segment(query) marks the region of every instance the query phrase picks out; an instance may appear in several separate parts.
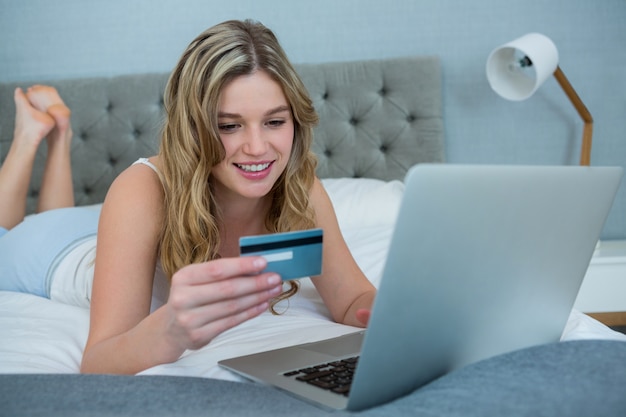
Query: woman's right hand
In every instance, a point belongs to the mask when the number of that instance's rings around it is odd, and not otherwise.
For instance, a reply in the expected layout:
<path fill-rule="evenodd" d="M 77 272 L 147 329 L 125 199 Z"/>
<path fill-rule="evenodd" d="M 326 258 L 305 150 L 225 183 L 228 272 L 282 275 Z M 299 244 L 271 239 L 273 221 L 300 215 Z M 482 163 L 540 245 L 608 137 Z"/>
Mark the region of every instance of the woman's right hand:
<path fill-rule="evenodd" d="M 151 298 L 164 216 L 162 184 L 154 171 L 146 166 L 139 164 L 130 167 L 118 176 L 110 188 L 101 211 L 91 300 L 89 336 L 84 350 L 81 373 L 134 374 L 158 365 L 175 361 L 188 349 L 195 349 L 205 345 L 222 332 L 264 312 L 270 300 L 280 293 L 282 285 L 277 274 L 261 273 L 267 263 L 262 257 L 242 257 L 224 258 L 183 267 L 172 275 L 168 302 L 151 313 Z M 153 157 L 152 162 L 158 164 L 158 159 Z"/>
<path fill-rule="evenodd" d="M 197 349 L 204 346 L 221 333 L 245 321 L 257 316 L 267 310 L 269 300 L 282 292 L 282 280 L 276 273 L 259 273 L 267 266 L 263 257 L 240 257 L 238 258 L 225 258 L 186 266 L 175 273 L 172 278 L 168 302 L 163 308 L 167 309 L 166 333 L 171 343 L 181 349 L 181 354 L 187 349 Z"/>

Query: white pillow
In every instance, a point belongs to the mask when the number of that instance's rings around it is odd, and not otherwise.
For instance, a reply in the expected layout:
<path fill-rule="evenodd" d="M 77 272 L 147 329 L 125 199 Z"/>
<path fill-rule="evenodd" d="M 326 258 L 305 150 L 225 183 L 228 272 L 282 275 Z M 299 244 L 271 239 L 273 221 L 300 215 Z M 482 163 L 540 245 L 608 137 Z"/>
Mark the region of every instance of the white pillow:
<path fill-rule="evenodd" d="M 335 179 L 322 179 L 321 182 L 329 195 L 335 209 L 339 223 L 341 229 L 386 226 L 393 226 L 397 217 L 404 190 L 404 183 L 398 180 L 389 181 L 367 178 L 337 178 Z"/>

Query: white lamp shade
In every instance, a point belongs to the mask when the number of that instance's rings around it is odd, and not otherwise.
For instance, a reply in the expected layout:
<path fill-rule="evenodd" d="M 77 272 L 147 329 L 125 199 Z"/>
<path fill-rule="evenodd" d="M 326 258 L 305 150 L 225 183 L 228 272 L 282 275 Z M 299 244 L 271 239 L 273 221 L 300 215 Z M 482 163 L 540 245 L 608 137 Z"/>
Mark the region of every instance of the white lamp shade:
<path fill-rule="evenodd" d="M 486 69 L 488 82 L 493 90 L 505 99 L 516 101 L 524 100 L 529 97 L 540 87 L 543 82 L 555 72 L 558 64 L 558 52 L 554 43 L 547 37 L 538 33 L 530 33 L 501 46 L 492 51 L 488 58 Z M 533 65 L 526 67 L 520 66 L 520 61 L 525 57 L 529 58 Z"/>

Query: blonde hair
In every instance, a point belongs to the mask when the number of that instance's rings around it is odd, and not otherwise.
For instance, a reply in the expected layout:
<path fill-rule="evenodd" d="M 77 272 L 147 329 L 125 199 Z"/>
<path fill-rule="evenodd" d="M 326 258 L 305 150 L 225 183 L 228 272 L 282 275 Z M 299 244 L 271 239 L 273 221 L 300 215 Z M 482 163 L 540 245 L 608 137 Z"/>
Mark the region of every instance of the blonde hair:
<path fill-rule="evenodd" d="M 165 217 L 160 248 L 160 258 L 163 269 L 170 278 L 182 266 L 219 258 L 220 237 L 219 230 L 219 211 L 209 180 L 212 168 L 224 159 L 224 149 L 220 139 L 217 118 L 220 95 L 224 86 L 236 77 L 263 70 L 280 85 L 290 106 L 294 122 L 294 138 L 290 158 L 286 168 L 272 189 L 272 203 L 265 219 L 265 226 L 269 233 L 310 228 L 314 226 L 314 214 L 309 202 L 309 192 L 315 177 L 316 158 L 310 150 L 313 138 L 313 128 L 318 118 L 306 89 L 273 33 L 259 22 L 247 21 L 226 21 L 208 29 L 189 44 L 169 78 L 164 95 L 166 117 L 159 152 L 162 169 L 161 175 L 165 194 Z M 276 314 L 274 306 L 297 292 L 298 285 L 292 280 L 289 288 L 270 303 L 270 310 Z"/>

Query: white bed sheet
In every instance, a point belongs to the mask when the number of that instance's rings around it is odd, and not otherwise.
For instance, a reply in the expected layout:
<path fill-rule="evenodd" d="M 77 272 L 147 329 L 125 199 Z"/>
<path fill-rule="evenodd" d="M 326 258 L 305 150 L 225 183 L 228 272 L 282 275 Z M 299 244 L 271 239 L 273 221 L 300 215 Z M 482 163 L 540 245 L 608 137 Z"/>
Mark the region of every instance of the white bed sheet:
<path fill-rule="evenodd" d="M 64 304 L 28 294 L 0 292 L 0 373 L 78 373 L 83 347 L 87 337 L 89 322 L 89 309 Z M 267 313 L 223 333 L 202 349 L 187 352 L 175 363 L 161 365 L 145 370 L 142 374 L 197 376 L 233 380 L 241 379 L 217 366 L 217 361 L 224 358 L 337 336 L 359 330 L 353 327 L 337 324 L 332 321 L 327 310 L 309 279 L 303 279 L 300 292 L 290 299 L 284 314 L 277 316 Z M 354 182 L 338 180 L 324 182 L 336 208 L 345 238 L 357 262 L 371 281 L 377 286 L 381 275 L 402 189 L 401 184 L 394 182 L 385 184 L 360 180 L 356 188 Z M 613 331 L 590 317 L 573 310 L 561 340 L 590 339 L 610 339 L 626 341 L 626 335 Z"/>

